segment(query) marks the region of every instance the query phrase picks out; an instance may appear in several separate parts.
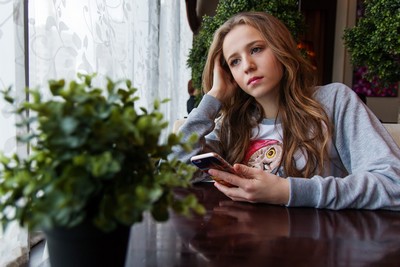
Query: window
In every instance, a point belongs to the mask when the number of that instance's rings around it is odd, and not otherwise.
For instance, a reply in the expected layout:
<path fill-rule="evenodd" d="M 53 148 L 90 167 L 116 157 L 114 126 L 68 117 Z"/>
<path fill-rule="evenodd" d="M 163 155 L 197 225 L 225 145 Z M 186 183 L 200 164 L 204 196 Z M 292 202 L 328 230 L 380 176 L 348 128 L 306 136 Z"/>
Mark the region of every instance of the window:
<path fill-rule="evenodd" d="M 165 119 L 171 122 L 168 130 L 172 130 L 172 122 L 186 115 L 187 82 L 190 78 L 190 71 L 186 66 L 186 58 L 192 43 L 192 33 L 186 18 L 185 2 L 178 0 L 143 1 L 139 0 L 87 0 L 81 1 L 71 0 L 53 1 L 33 0 L 29 1 L 17 0 L 2 0 L 0 4 L 0 57 L 2 61 L 0 65 L 0 88 L 12 86 L 16 94 L 24 97 L 25 76 L 30 87 L 46 86 L 48 79 L 75 79 L 77 72 L 90 73 L 96 72 L 102 78 L 107 76 L 116 79 L 128 78 L 139 91 L 140 105 L 151 109 L 154 99 L 171 98 L 170 102 L 161 107 Z M 26 148 L 17 147 L 16 141 L 15 118 L 7 112 L 12 108 L 0 100 L 0 124 L 2 128 L 0 135 L 0 150 L 10 153 L 14 152 L 25 153 Z M 11 243 L 9 238 L 0 241 L 0 265 L 14 259 L 26 260 L 28 249 L 28 234 L 24 231 L 13 225 L 14 237 L 22 242 Z M 28 49 L 25 58 L 23 49 L 26 42 Z M 17 256 L 9 251 L 18 251 Z M 24 14 L 24 3 L 28 11 Z M 24 29 L 24 19 L 28 26 Z M 27 34 L 24 40 L 24 30 Z M 25 60 L 30 63 L 25 65 Z"/>

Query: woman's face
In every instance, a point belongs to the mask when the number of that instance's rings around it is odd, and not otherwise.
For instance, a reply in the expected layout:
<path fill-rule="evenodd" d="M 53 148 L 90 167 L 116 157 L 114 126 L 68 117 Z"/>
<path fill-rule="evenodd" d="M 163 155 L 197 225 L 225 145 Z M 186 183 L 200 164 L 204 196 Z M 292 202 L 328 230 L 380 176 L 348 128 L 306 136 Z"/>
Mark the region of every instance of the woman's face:
<path fill-rule="evenodd" d="M 258 30 L 248 25 L 236 25 L 226 36 L 223 43 L 223 55 L 235 80 L 241 89 L 259 101 L 267 99 L 276 99 L 283 74 L 283 68 L 281 63 L 279 62 Z"/>

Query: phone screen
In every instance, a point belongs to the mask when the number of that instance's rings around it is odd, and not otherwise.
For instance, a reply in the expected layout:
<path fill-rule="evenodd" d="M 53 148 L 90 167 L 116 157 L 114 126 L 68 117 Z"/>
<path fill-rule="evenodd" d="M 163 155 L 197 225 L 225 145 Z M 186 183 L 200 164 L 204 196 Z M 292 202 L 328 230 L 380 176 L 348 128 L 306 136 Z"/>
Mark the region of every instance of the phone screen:
<path fill-rule="evenodd" d="M 207 154 L 203 154 L 195 156 L 191 158 L 191 162 L 195 165 L 201 170 L 207 173 L 209 169 L 217 169 L 228 172 L 232 173 L 236 173 L 235 172 L 232 166 L 220 156 L 218 154 L 214 153 L 205 153 Z M 230 184 L 219 178 L 214 176 L 211 176 L 212 179 L 226 186 L 230 187 L 234 187 L 234 185 Z"/>
<path fill-rule="evenodd" d="M 207 154 L 203 154 L 192 157 L 191 161 L 194 164 L 200 169 L 204 171 L 206 171 L 209 169 L 217 169 L 229 172 L 234 172 L 233 167 L 216 153 L 205 153 Z"/>

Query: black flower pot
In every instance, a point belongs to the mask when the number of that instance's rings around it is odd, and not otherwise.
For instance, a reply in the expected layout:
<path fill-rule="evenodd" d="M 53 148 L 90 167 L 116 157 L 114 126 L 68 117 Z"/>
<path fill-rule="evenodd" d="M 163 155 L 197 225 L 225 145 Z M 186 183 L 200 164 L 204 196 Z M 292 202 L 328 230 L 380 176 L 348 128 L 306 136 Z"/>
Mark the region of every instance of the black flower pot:
<path fill-rule="evenodd" d="M 88 223 L 84 223 L 76 227 L 68 229 L 62 228 L 58 228 L 44 231 L 46 236 L 47 243 L 51 267 L 87 267 L 94 266 L 99 267 L 104 266 L 123 267 L 125 264 L 126 255 L 130 233 L 130 227 L 124 226 L 119 226 L 116 230 L 109 233 L 105 233 Z"/>

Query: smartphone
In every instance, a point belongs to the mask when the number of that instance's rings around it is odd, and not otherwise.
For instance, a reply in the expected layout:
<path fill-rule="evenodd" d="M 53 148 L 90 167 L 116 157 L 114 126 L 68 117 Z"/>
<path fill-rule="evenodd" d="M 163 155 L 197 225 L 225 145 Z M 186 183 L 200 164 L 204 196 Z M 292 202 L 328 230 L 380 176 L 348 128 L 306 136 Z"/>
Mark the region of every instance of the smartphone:
<path fill-rule="evenodd" d="M 191 162 L 195 165 L 201 170 L 207 173 L 209 169 L 216 169 L 232 173 L 236 173 L 235 172 L 232 165 L 225 160 L 218 154 L 214 152 L 210 152 L 208 153 L 202 154 L 194 156 L 191 158 Z M 232 187 L 233 185 L 230 184 L 214 176 L 211 176 L 212 179 L 224 185 Z"/>

